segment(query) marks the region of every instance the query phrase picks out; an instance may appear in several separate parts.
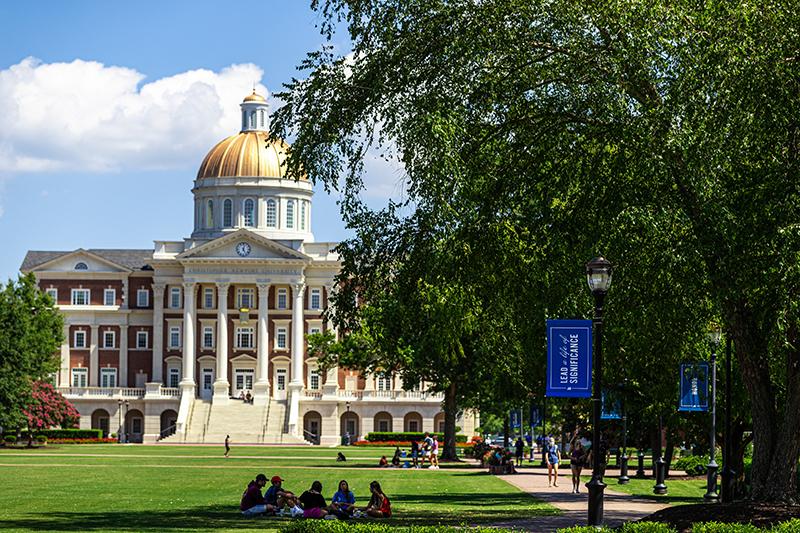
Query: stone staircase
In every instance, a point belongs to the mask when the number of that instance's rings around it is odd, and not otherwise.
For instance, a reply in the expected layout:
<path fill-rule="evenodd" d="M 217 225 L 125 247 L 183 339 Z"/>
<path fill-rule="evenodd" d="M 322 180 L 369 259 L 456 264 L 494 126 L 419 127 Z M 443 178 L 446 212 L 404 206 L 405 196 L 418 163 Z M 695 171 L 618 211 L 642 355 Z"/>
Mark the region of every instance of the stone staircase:
<path fill-rule="evenodd" d="M 288 413 L 286 400 L 276 400 L 272 397 L 267 405 L 259 406 L 234 400 L 227 405 L 212 405 L 211 400 L 195 399 L 187 419 L 186 430 L 183 434 L 175 434 L 160 441 L 166 443 L 224 443 L 226 436 L 230 434 L 232 442 L 238 445 L 249 444 L 279 444 L 296 445 L 300 444 L 311 445 L 308 441 L 288 433 Z"/>

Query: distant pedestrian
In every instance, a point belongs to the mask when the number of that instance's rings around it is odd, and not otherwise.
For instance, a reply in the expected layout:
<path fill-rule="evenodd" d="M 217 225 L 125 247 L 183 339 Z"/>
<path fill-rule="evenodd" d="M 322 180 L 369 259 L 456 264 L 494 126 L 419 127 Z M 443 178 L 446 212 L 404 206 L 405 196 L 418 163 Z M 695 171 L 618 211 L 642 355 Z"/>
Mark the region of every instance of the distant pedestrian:
<path fill-rule="evenodd" d="M 230 448 L 230 444 L 231 440 L 230 439 L 230 435 L 227 435 L 225 441 L 225 455 L 223 455 L 227 458 L 229 456 Z"/>
<path fill-rule="evenodd" d="M 411 454 L 413 462 L 413 467 L 418 469 L 419 444 L 416 440 L 412 439 L 411 444 Z"/>
<path fill-rule="evenodd" d="M 428 432 L 425 432 L 425 436 L 423 442 L 422 466 L 424 465 L 426 457 L 430 457 L 433 445 L 433 440 L 430 436 Z M 431 468 L 433 466 L 433 462 L 431 457 L 431 459 L 429 459 Z"/>
<path fill-rule="evenodd" d="M 570 464 L 572 472 L 572 477 L 573 493 L 579 493 L 580 476 L 583 466 L 584 468 L 587 453 L 579 437 L 576 436 L 571 443 L 572 447 L 570 454 Z"/>
<path fill-rule="evenodd" d="M 517 440 L 515 447 L 516 448 L 515 453 L 516 458 L 517 466 L 521 466 L 522 464 L 524 453 L 524 445 L 521 435 Z"/>
<path fill-rule="evenodd" d="M 558 469 L 561 458 L 559 449 L 555 444 L 554 438 L 550 438 L 549 445 L 545 447 L 545 459 L 548 470 L 548 478 L 549 486 L 553 486 L 558 487 L 557 481 L 558 475 Z"/>

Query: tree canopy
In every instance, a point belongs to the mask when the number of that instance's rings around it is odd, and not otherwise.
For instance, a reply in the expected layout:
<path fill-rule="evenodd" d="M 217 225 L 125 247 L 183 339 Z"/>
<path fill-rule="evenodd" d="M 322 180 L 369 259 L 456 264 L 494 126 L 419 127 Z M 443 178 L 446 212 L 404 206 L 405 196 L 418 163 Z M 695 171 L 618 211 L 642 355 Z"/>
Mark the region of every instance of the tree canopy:
<path fill-rule="evenodd" d="M 296 136 L 286 169 L 343 192 L 342 213 L 358 235 L 343 247 L 365 251 L 353 259 L 396 265 L 408 256 L 396 239 L 374 239 L 375 228 L 384 225 L 404 234 L 402 242 L 447 242 L 450 255 L 459 258 L 464 269 L 457 282 L 489 319 L 492 311 L 504 313 L 498 329 L 476 322 L 473 328 L 498 343 L 502 330 L 513 340 L 507 353 L 525 355 L 531 368 L 541 367 L 545 318 L 588 316 L 592 306 L 582 280 L 583 263 L 600 252 L 615 264 L 615 280 L 607 301 L 607 351 L 605 376 L 616 381 L 615 368 L 625 368 L 665 405 L 675 382 L 676 361 L 709 358 L 701 336 L 711 321 L 719 321 L 733 342 L 742 381 L 750 399 L 755 440 L 751 498 L 797 502 L 796 476 L 800 451 L 800 370 L 798 306 L 800 236 L 798 155 L 800 151 L 800 13 L 777 2 L 625 1 L 588 6 L 567 1 L 491 0 L 326 0 L 311 3 L 322 13 L 322 31 L 330 36 L 343 24 L 352 42 L 353 53 L 340 58 L 331 47 L 311 53 L 303 66 L 309 76 L 289 83 L 276 117 L 276 136 Z M 370 149 L 397 160 L 404 170 L 406 201 L 372 214 L 361 200 L 363 160 Z"/>
<path fill-rule="evenodd" d="M 33 403 L 32 383 L 56 371 L 60 362 L 56 354 L 63 339 L 63 319 L 55 309 L 53 300 L 39 290 L 35 277 L 32 273 L 15 281 L 9 280 L 0 293 L 0 427 L 24 427 L 29 421 L 24 411 Z"/>

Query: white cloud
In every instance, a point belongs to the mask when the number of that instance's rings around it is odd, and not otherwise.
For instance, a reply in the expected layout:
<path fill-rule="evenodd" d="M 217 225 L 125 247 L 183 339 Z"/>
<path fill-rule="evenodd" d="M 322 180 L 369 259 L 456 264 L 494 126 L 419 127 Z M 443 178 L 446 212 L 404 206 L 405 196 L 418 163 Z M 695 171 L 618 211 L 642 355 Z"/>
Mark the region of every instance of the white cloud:
<path fill-rule="evenodd" d="M 263 70 L 254 64 L 233 65 L 220 71 L 194 70 L 140 85 L 146 76 L 132 69 L 79 60 L 68 63 L 45 64 L 34 58 L 29 58 L 0 72 L 0 173 L 93 171 L 98 172 L 133 170 L 172 169 L 197 167 L 205 154 L 218 142 L 239 130 L 240 119 L 238 103 L 250 92 L 253 82 L 263 77 Z M 268 96 L 265 87 L 257 84 L 256 89 L 264 98 Z"/>

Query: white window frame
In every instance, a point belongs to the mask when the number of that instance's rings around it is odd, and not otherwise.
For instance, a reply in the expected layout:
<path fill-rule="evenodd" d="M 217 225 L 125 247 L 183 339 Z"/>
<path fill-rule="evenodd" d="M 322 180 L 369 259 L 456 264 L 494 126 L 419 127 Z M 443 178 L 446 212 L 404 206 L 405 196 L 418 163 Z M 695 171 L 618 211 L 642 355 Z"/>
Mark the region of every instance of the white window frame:
<path fill-rule="evenodd" d="M 237 307 L 242 308 L 253 309 L 255 306 L 255 293 L 253 288 L 237 288 Z"/>
<path fill-rule="evenodd" d="M 204 309 L 214 309 L 214 288 L 210 288 L 206 287 L 204 290 Z"/>
<path fill-rule="evenodd" d="M 276 370 L 276 390 L 280 390 L 282 391 L 286 390 L 287 379 L 288 377 L 288 372 L 286 368 L 280 368 Z"/>
<path fill-rule="evenodd" d="M 180 381 L 180 370 L 176 368 L 170 368 L 168 371 L 168 388 L 178 388 Z"/>
<path fill-rule="evenodd" d="M 214 327 L 204 326 L 203 329 L 203 349 L 214 349 Z"/>
<path fill-rule="evenodd" d="M 79 348 L 83 349 L 87 348 L 87 338 L 85 330 L 75 330 L 74 335 L 73 348 Z M 79 344 L 79 337 L 81 341 Z"/>
<path fill-rule="evenodd" d="M 321 306 L 322 298 L 321 289 L 313 289 L 313 287 L 310 291 L 309 304 L 309 310 L 320 310 Z"/>
<path fill-rule="evenodd" d="M 89 306 L 91 301 L 91 293 L 90 289 L 78 288 L 80 289 L 71 289 L 71 305 L 76 306 Z M 83 303 L 80 304 L 82 295 Z"/>
<path fill-rule="evenodd" d="M 84 367 L 73 367 L 71 370 L 71 381 L 72 387 L 85 388 L 88 382 L 88 368 Z"/>
<path fill-rule="evenodd" d="M 58 304 L 58 289 L 54 288 L 46 288 L 45 293 L 53 299 L 54 303 Z"/>
<path fill-rule="evenodd" d="M 114 388 L 118 386 L 117 373 L 117 368 L 100 368 L 100 386 L 103 388 Z"/>
<path fill-rule="evenodd" d="M 214 216 L 213 211 L 214 207 L 214 203 L 212 199 L 208 199 L 206 202 L 206 229 L 214 228 Z"/>
<path fill-rule="evenodd" d="M 309 369 L 309 389 L 314 390 L 320 390 L 320 377 L 318 369 L 314 368 Z"/>
<path fill-rule="evenodd" d="M 278 214 L 277 209 L 277 202 L 273 199 L 269 199 L 266 203 L 266 216 L 265 223 L 267 227 L 273 228 L 277 227 Z"/>
<path fill-rule="evenodd" d="M 232 227 L 233 215 L 233 206 L 232 201 L 229 197 L 223 200 L 223 227 L 227 228 Z"/>
<path fill-rule="evenodd" d="M 287 309 L 288 293 L 287 289 L 283 288 L 284 289 L 277 289 L 276 304 L 276 309 Z"/>
<path fill-rule="evenodd" d="M 104 330 L 102 333 L 103 342 L 102 340 L 102 347 L 105 349 L 113 349 L 115 346 L 115 331 Z M 110 346 L 109 343 L 109 338 L 110 340 Z"/>
<path fill-rule="evenodd" d="M 116 306 L 116 289 L 104 289 L 104 306 Z"/>
<path fill-rule="evenodd" d="M 253 327 L 237 326 L 235 334 L 235 347 L 238 349 L 255 349 L 255 333 Z"/>
<path fill-rule="evenodd" d="M 137 306 L 141 308 L 145 308 L 149 306 L 149 291 L 146 289 L 141 289 L 137 291 Z"/>
<path fill-rule="evenodd" d="M 256 207 L 256 201 L 252 198 L 246 198 L 243 202 L 242 206 L 243 222 L 243 227 L 255 227 L 257 214 Z M 248 202 L 251 202 L 250 218 L 248 222 Z"/>
<path fill-rule="evenodd" d="M 375 380 L 376 391 L 391 391 L 391 378 L 387 377 L 385 373 L 377 373 Z"/>
<path fill-rule="evenodd" d="M 286 203 L 286 229 L 294 229 L 294 200 L 290 199 Z"/>
<path fill-rule="evenodd" d="M 136 334 L 136 349 L 147 349 L 149 345 L 149 336 L 147 331 L 137 331 Z M 142 342 L 142 338 L 143 340 L 145 342 Z"/>
<path fill-rule="evenodd" d="M 275 344 L 276 350 L 288 350 L 288 326 L 277 326 L 276 329 Z"/>
<path fill-rule="evenodd" d="M 169 326 L 169 349 L 181 349 L 181 338 L 182 326 Z M 177 339 L 177 343 L 173 342 Z"/>
<path fill-rule="evenodd" d="M 181 287 L 170 287 L 170 308 L 175 309 L 181 309 Z"/>

